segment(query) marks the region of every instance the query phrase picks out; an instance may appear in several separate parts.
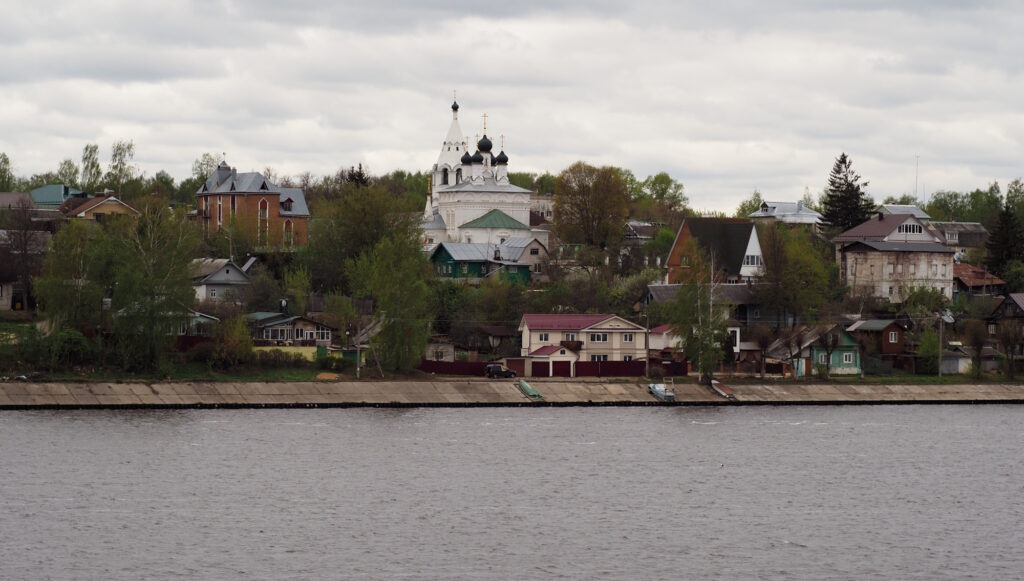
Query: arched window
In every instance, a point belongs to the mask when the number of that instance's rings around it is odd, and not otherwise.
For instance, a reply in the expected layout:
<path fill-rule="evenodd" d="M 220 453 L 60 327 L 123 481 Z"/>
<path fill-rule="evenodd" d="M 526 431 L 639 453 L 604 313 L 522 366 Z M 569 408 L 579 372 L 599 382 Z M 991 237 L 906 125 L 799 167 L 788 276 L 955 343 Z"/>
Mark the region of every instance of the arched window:
<path fill-rule="evenodd" d="M 266 199 L 261 199 L 259 203 L 258 222 L 258 237 L 261 244 L 266 244 L 267 242 L 269 223 L 269 205 Z"/>
<path fill-rule="evenodd" d="M 460 168 L 456 170 L 455 181 L 456 185 L 457 184 L 461 183 L 462 172 Z"/>
<path fill-rule="evenodd" d="M 293 225 L 291 219 L 284 221 L 284 242 L 286 246 L 291 247 L 294 241 L 293 234 Z"/>
<path fill-rule="evenodd" d="M 449 173 L 447 168 L 444 168 L 442 174 L 442 184 L 444 185 L 448 185 L 449 181 Z"/>

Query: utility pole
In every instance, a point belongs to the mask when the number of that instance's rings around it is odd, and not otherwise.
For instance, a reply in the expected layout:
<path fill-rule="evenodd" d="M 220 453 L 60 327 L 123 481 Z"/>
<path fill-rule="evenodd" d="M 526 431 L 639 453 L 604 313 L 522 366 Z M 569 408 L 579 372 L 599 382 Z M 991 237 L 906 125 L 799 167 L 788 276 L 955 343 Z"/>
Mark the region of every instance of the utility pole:
<path fill-rule="evenodd" d="M 942 369 L 941 367 L 943 359 L 944 344 L 943 341 L 944 321 L 944 317 L 941 313 L 939 317 L 940 326 L 939 335 L 938 376 L 942 377 Z"/>

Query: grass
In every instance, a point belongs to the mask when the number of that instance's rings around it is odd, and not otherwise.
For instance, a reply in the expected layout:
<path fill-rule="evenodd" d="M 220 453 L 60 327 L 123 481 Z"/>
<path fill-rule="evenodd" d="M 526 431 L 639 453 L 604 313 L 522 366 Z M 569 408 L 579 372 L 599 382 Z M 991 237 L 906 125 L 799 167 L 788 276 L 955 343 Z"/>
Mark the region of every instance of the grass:
<path fill-rule="evenodd" d="M 321 370 L 311 367 L 287 368 L 242 368 L 225 371 L 215 370 L 204 364 L 185 363 L 171 366 L 164 372 L 131 373 L 118 369 L 97 369 L 73 371 L 42 372 L 29 374 L 30 379 L 34 381 L 79 382 L 123 382 L 182 381 L 205 382 L 272 382 L 313 381 Z"/>

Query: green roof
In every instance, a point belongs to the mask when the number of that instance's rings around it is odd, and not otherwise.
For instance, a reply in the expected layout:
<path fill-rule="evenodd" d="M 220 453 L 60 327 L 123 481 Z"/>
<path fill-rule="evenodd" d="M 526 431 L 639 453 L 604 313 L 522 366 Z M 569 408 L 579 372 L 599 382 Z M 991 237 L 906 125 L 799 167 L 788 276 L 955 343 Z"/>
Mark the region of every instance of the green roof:
<path fill-rule="evenodd" d="M 40 206 L 59 206 L 71 196 L 82 193 L 81 190 L 61 184 L 49 184 L 32 190 L 30 194 L 34 202 Z"/>
<path fill-rule="evenodd" d="M 499 210 L 495 209 L 485 214 L 481 217 L 461 225 L 459 229 L 468 228 L 515 229 L 529 230 L 528 226 L 518 221 Z"/>

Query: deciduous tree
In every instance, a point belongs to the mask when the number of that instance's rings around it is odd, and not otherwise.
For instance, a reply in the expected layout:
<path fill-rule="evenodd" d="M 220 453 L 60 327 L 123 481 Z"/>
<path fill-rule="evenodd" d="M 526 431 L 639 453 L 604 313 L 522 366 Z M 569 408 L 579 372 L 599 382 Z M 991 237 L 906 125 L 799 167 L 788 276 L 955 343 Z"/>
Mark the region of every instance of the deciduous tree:
<path fill-rule="evenodd" d="M 87 144 L 83 147 L 81 171 L 81 176 L 79 184 L 82 190 L 86 192 L 94 192 L 98 187 L 102 179 L 102 171 L 99 159 L 99 149 L 97 144 Z"/>
<path fill-rule="evenodd" d="M 577 162 L 559 174 L 554 197 L 554 215 L 557 232 L 563 241 L 575 244 L 585 244 L 604 248 L 617 242 L 622 238 L 624 225 L 627 215 L 627 201 L 626 186 L 617 168 L 607 167 L 598 168 L 582 162 Z"/>

